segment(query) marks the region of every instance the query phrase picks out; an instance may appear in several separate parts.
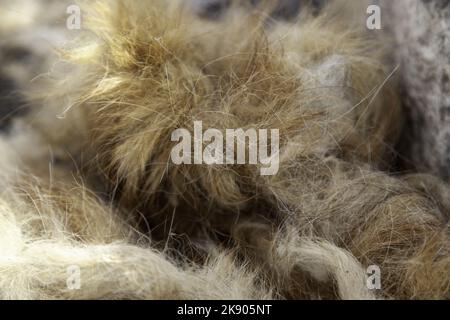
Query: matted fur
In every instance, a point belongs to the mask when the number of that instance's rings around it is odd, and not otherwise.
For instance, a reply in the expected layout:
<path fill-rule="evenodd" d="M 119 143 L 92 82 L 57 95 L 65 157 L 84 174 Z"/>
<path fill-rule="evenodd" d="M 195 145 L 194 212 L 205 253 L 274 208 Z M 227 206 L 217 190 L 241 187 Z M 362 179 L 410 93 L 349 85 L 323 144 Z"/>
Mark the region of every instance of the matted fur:
<path fill-rule="evenodd" d="M 331 298 L 354 299 L 391 298 L 449 298 L 450 278 L 448 186 L 424 176 L 393 177 L 383 172 L 390 160 L 389 151 L 401 123 L 401 115 L 391 78 L 393 69 L 388 68 L 377 38 L 368 37 L 362 30 L 336 20 L 335 10 L 342 10 L 339 2 L 315 18 L 306 14 L 294 23 L 276 23 L 262 10 L 248 11 L 236 6 L 218 22 L 200 20 L 179 1 L 89 1 L 87 5 L 89 31 L 65 51 L 64 56 L 72 65 L 61 64 L 60 77 L 57 67 L 48 87 L 39 88 L 43 94 L 33 94 L 35 102 L 44 104 L 30 116 L 30 122 L 63 164 L 61 179 L 66 183 L 72 173 L 80 174 L 85 183 L 78 194 L 54 189 L 27 191 L 34 212 L 55 211 L 76 220 L 76 227 L 60 233 L 47 235 L 46 260 L 39 259 L 41 240 L 31 240 L 31 248 L 14 251 L 15 256 L 26 261 L 35 277 L 29 279 L 22 264 L 6 264 L 7 272 L 0 273 L 1 289 L 6 297 L 79 298 L 180 298 Z M 280 130 L 280 170 L 276 176 L 259 176 L 259 166 L 242 165 L 236 166 L 174 165 L 170 162 L 171 132 L 178 128 L 192 129 L 194 120 L 202 120 L 204 128 L 274 128 Z M 84 267 L 91 264 L 99 268 L 87 268 L 88 286 L 80 292 L 68 293 L 61 286 L 63 265 L 74 264 Z M 369 292 L 365 282 L 365 269 L 374 263 L 382 269 L 382 290 Z M 192 271 L 168 261 L 163 253 L 167 247 L 199 265 Z M 233 250 L 237 257 L 234 265 L 229 255 L 215 263 L 210 276 L 206 261 L 218 250 Z M 18 271 L 17 281 L 40 281 L 44 286 L 32 286 L 28 297 L 25 288 L 15 290 L 8 275 Z M 148 232 L 154 242 L 152 250 L 138 247 L 136 238 L 129 235 L 137 230 Z M 7 222 L 20 229 L 20 223 L 10 220 L 22 211 L 12 212 L 9 198 L 2 208 Z M 83 231 L 103 217 L 110 224 L 99 223 L 94 236 L 83 239 Z M 96 237 L 109 242 L 117 222 L 120 230 L 113 233 L 119 243 L 96 244 Z M 36 271 L 48 266 L 56 268 L 52 273 L 42 274 Z M 31 166 L 38 161 L 25 153 L 24 158 Z M 103 253 L 116 263 L 104 263 Z M 183 234 L 189 241 L 172 241 Z M 89 188 L 99 195 L 91 198 Z M 104 206 L 100 197 L 114 207 Z M 44 180 L 45 169 L 37 174 Z M 120 274 L 128 274 L 124 283 Z"/>
<path fill-rule="evenodd" d="M 231 252 L 212 252 L 207 260 L 199 266 L 187 260 L 175 260 L 168 251 L 162 252 L 153 248 L 150 239 L 131 227 L 132 221 L 126 220 L 110 205 L 101 200 L 81 184 L 46 183 L 44 179 L 35 178 L 16 171 L 15 166 L 16 155 L 11 153 L 11 146 L 0 140 L 0 149 L 5 156 L 0 166 L 2 177 L 0 189 L 0 284 L 0 299 L 7 299 L 267 299 L 272 297 L 270 290 L 265 289 L 245 265 L 239 265 Z M 80 287 L 76 290 L 69 288 L 70 270 L 73 265 L 80 269 Z"/>

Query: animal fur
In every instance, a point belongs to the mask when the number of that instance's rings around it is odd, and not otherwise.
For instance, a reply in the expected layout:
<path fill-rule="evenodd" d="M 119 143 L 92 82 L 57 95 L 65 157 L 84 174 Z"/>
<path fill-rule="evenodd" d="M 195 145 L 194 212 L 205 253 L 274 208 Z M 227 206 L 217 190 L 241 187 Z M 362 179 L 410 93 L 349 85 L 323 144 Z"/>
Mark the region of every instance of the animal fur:
<path fill-rule="evenodd" d="M 394 176 L 386 173 L 391 159 L 390 146 L 395 144 L 402 117 L 395 93 L 395 82 L 379 41 L 358 28 L 335 18 L 343 4 L 338 1 L 316 17 L 304 11 L 297 22 L 275 22 L 263 6 L 252 10 L 236 5 L 218 21 L 202 20 L 179 1 L 123 1 L 89 1 L 83 9 L 90 14 L 79 40 L 66 47 L 50 78 L 39 83 L 27 95 L 36 107 L 22 124 L 29 129 L 20 131 L 36 142 L 42 152 L 33 153 L 13 140 L 5 149 L 16 148 L 23 168 L 35 176 L 30 182 L 12 169 L 16 154 L 4 165 L 7 176 L 1 201 L 0 246 L 7 254 L 0 259 L 0 294 L 5 298 L 220 298 L 360 299 L 391 298 L 401 299 L 450 298 L 449 187 L 437 179 L 422 175 Z M 190 128 L 197 119 L 209 128 L 276 128 L 280 130 L 280 170 L 276 176 L 260 176 L 258 165 L 175 165 L 170 162 L 171 132 L 178 128 Z M 80 265 L 84 281 L 79 291 L 67 291 L 65 269 L 70 265 Z M 377 264 L 382 270 L 382 290 L 370 292 L 365 283 L 365 269 Z"/>

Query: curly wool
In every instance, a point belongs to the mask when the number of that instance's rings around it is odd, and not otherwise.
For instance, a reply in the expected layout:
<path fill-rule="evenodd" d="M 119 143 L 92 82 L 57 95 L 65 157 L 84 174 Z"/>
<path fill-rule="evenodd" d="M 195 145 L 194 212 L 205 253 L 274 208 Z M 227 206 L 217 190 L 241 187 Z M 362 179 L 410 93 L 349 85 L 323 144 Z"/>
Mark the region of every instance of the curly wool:
<path fill-rule="evenodd" d="M 118 211 L 137 219 L 125 223 L 149 232 L 155 243 L 154 249 L 140 249 L 126 236 L 121 236 L 126 243 L 98 247 L 89 240 L 89 246 L 81 248 L 65 245 L 66 238 L 51 237 L 47 261 L 38 260 L 40 249 L 18 251 L 32 262 L 57 266 L 72 264 L 102 266 L 104 262 L 97 250 L 113 257 L 116 264 L 106 264 L 107 272 L 90 271 L 86 298 L 115 297 L 116 289 L 125 290 L 118 297 L 154 298 L 177 297 L 269 297 L 271 291 L 277 298 L 331 298 L 354 299 L 389 298 L 449 298 L 450 274 L 447 186 L 436 180 L 421 176 L 394 177 L 382 172 L 390 160 L 389 145 L 394 142 L 401 122 L 401 114 L 387 67 L 377 39 L 370 39 L 361 31 L 333 19 L 333 7 L 316 18 L 307 16 L 295 23 L 268 23 L 265 11 L 247 11 L 235 8 L 218 22 L 200 20 L 177 1 L 131 1 L 93 1 L 88 4 L 90 32 L 64 54 L 76 66 L 73 72 L 45 89 L 45 106 L 32 116 L 33 126 L 62 158 L 68 155 L 60 150 L 70 151 L 70 163 L 74 161 L 87 185 L 111 201 Z M 280 130 L 280 170 L 276 176 L 260 176 L 258 165 L 174 165 L 170 160 L 171 132 L 178 128 L 192 129 L 195 120 L 202 120 L 205 127 L 223 130 L 230 128 L 276 128 Z M 236 253 L 236 277 L 230 277 L 223 267 L 213 268 L 213 273 L 227 289 L 217 290 L 211 284 L 199 286 L 195 283 L 209 268 L 203 267 L 188 275 L 161 256 L 164 243 L 183 256 L 192 256 L 202 267 L 215 250 L 233 249 Z M 61 271 L 46 275 L 37 274 L 35 280 L 46 285 L 32 293 L 42 297 L 70 297 L 53 281 L 61 281 Z M 368 291 L 365 281 L 365 268 L 375 264 L 381 268 L 383 288 L 378 292 Z M 137 281 L 124 283 L 111 272 L 118 269 L 124 274 L 133 269 Z M 83 216 L 90 217 L 81 224 L 96 218 L 95 209 L 83 206 Z M 189 238 L 188 244 L 170 243 L 169 239 L 182 234 Z M 183 286 L 172 289 L 181 275 L 194 277 Z M 61 118 L 58 124 L 41 116 L 50 113 Z M 14 292 L 10 284 L 2 280 L 2 292 Z M 65 197 L 81 205 L 83 197 Z M 163 293 L 153 294 L 155 280 Z M 20 265 L 12 264 L 11 273 L 20 270 Z M 18 280 L 29 279 L 20 272 Z M 75 236 L 81 230 L 70 230 Z M 39 192 L 32 199 L 41 197 Z"/>

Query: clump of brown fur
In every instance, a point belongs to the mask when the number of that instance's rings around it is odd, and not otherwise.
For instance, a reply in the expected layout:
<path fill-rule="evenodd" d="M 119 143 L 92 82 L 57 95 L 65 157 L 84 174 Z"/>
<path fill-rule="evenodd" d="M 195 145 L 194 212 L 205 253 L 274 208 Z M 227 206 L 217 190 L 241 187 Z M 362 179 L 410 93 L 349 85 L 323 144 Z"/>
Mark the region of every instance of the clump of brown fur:
<path fill-rule="evenodd" d="M 243 265 L 239 266 L 232 252 L 211 252 L 209 259 L 200 265 L 194 265 L 188 261 L 177 261 L 167 252 L 157 251 L 148 238 L 131 227 L 133 221 L 126 221 L 111 205 L 104 202 L 82 185 L 55 183 L 49 185 L 36 178 L 12 174 L 9 178 L 3 177 L 1 185 L 0 210 L 0 299 L 197 299 L 267 299 L 272 297 L 271 291 L 264 289 L 253 273 Z M 79 270 L 79 287 L 71 288 L 71 267 Z M 2 164 L 2 172 L 7 173 L 14 166 Z"/>
<path fill-rule="evenodd" d="M 128 216 L 144 215 L 154 240 L 163 241 L 175 234 L 187 234 L 190 243 L 208 254 L 211 247 L 233 248 L 259 279 L 283 298 L 449 298 L 450 270 L 448 219 L 449 208 L 443 196 L 449 189 L 435 181 L 427 184 L 440 192 L 433 195 L 418 183 L 422 178 L 390 176 L 382 171 L 389 159 L 389 145 L 395 140 L 401 114 L 390 81 L 391 71 L 387 68 L 377 39 L 368 40 L 365 34 L 334 20 L 331 10 L 318 17 L 306 17 L 293 24 L 269 23 L 263 11 L 234 10 L 219 22 L 201 21 L 177 2 L 132 0 L 110 2 L 96 1 L 88 5 L 90 34 L 82 39 L 83 46 L 68 49 L 67 56 L 78 65 L 75 74 L 60 84 L 46 108 L 60 116 L 66 135 L 43 126 L 39 120 L 34 123 L 55 149 L 66 143 L 87 181 L 100 179 L 107 197 Z M 280 170 L 276 176 L 260 176 L 258 166 L 242 165 L 175 165 L 170 162 L 171 132 L 178 128 L 192 129 L 195 120 L 203 120 L 203 126 L 223 130 L 230 128 L 280 129 Z M 365 286 L 365 267 L 378 264 L 382 271 L 382 291 L 373 294 Z M 84 130 L 73 138 L 72 123 Z M 70 102 L 58 105 L 59 98 Z M 175 248 L 184 254 L 185 246 Z"/>

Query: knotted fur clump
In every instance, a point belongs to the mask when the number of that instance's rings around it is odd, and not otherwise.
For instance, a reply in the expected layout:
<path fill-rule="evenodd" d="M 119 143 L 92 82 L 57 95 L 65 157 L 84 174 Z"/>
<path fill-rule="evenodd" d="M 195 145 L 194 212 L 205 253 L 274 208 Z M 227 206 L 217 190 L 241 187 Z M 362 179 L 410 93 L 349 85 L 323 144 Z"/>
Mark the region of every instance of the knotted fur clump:
<path fill-rule="evenodd" d="M 33 114 L 32 124 L 63 159 L 67 154 L 87 184 L 121 212 L 120 216 L 137 218 L 128 224 L 149 232 L 157 250 L 168 244 L 182 256 L 194 246 L 199 255 L 193 259 L 202 265 L 213 248 L 234 249 L 241 263 L 252 270 L 256 283 L 265 283 L 260 292 L 273 292 L 279 298 L 333 298 L 352 299 L 389 298 L 449 298 L 450 278 L 448 187 L 431 178 L 418 176 L 394 177 L 382 172 L 389 166 L 391 145 L 395 140 L 402 119 L 391 79 L 392 73 L 384 59 L 379 40 L 370 37 L 345 21 L 336 20 L 332 6 L 316 18 L 305 14 L 295 23 L 274 22 L 262 11 L 246 11 L 236 7 L 218 21 L 200 20 L 177 1 L 107 1 L 89 2 L 89 33 L 66 51 L 65 57 L 75 65 L 69 75 L 65 65 L 63 81 L 45 90 L 45 107 Z M 204 128 L 229 129 L 280 129 L 280 170 L 275 176 L 261 176 L 259 165 L 175 165 L 170 161 L 171 133 L 180 127 L 193 131 L 193 122 L 201 119 Z M 119 248 L 108 245 L 107 250 L 118 262 L 122 271 L 138 267 L 142 292 L 135 287 L 124 287 L 127 296 L 146 298 L 178 297 L 166 282 L 162 283 L 170 291 L 162 295 L 149 295 L 146 285 L 156 279 L 176 280 L 182 273 L 172 265 L 154 252 L 122 244 Z M 91 251 L 65 256 L 72 248 L 53 238 L 55 265 L 69 263 L 82 264 L 95 256 Z M 110 296 L 122 283 L 113 274 L 107 279 L 120 282 L 104 286 L 104 272 L 91 272 L 89 298 Z M 365 269 L 371 265 L 378 265 L 382 272 L 382 290 L 369 292 L 365 282 Z M 208 296 L 209 287 L 186 288 L 192 297 Z M 188 238 L 188 244 L 171 243 L 169 239 L 182 234 Z M 95 208 L 85 207 L 83 212 L 93 219 Z M 43 117 L 37 114 L 53 114 L 60 121 Z M 156 276 L 150 271 L 153 267 L 161 271 Z M 144 256 L 136 262 L 132 257 Z"/>
<path fill-rule="evenodd" d="M 271 292 L 263 288 L 256 276 L 244 265 L 238 265 L 232 252 L 210 252 L 209 258 L 201 264 L 194 265 L 188 260 L 176 260 L 168 251 L 157 251 L 149 238 L 132 228 L 133 219 L 126 220 L 112 205 L 105 202 L 80 183 L 67 184 L 59 182 L 48 183 L 46 179 L 31 176 L 13 170 L 17 159 L 11 151 L 12 146 L 0 140 L 0 149 L 4 156 L 0 165 L 2 176 L 0 187 L 0 299 L 267 299 L 272 297 Z M 74 267 L 79 270 L 78 285 L 70 270 Z"/>

